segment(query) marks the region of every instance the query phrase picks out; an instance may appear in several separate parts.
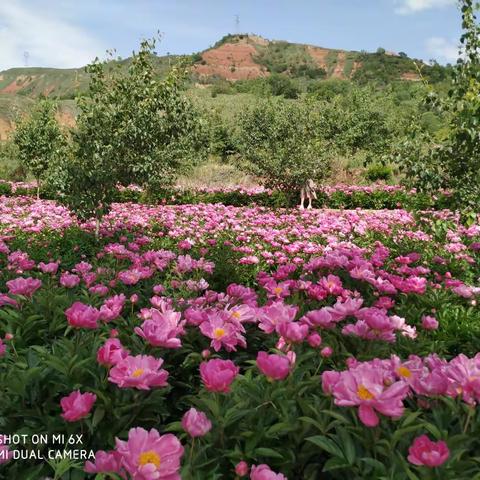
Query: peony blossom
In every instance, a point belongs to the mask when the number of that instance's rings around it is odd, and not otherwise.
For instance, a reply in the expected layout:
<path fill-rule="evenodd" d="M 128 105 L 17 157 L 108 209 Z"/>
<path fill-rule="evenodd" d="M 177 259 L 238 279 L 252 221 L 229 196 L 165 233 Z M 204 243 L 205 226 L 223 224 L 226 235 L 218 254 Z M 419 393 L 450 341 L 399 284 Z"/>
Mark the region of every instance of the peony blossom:
<path fill-rule="evenodd" d="M 245 338 L 242 335 L 245 331 L 241 323 L 232 320 L 228 312 L 225 311 L 221 312 L 217 312 L 207 315 L 207 320 L 200 324 L 200 332 L 212 340 L 210 345 L 215 351 L 219 351 L 223 347 L 228 351 L 236 351 L 236 346 L 239 345 L 246 348 Z"/>
<path fill-rule="evenodd" d="M 103 473 L 103 474 L 114 473 L 119 475 L 123 478 L 126 478 L 125 474 L 121 466 L 121 457 L 117 452 L 113 451 L 107 452 L 100 450 L 95 453 L 95 462 L 87 461 L 85 464 L 84 469 L 86 473 L 94 474 L 98 474 Z"/>
<path fill-rule="evenodd" d="M 12 458 L 13 454 L 9 449 L 8 445 L 6 444 L 5 439 L 3 434 L 0 434 L 0 465 L 6 463 Z"/>
<path fill-rule="evenodd" d="M 30 297 L 36 291 L 40 288 L 42 284 L 41 280 L 30 277 L 27 278 L 19 277 L 18 278 L 5 282 L 10 294 L 15 295 L 20 295 Z"/>
<path fill-rule="evenodd" d="M 99 348 L 97 352 L 97 360 L 99 364 L 104 365 L 109 367 L 115 365 L 120 361 L 124 359 L 129 355 L 129 351 L 124 348 L 121 343 L 119 339 L 115 338 L 111 338 L 106 340 L 102 347 Z"/>
<path fill-rule="evenodd" d="M 287 477 L 280 473 L 276 473 L 271 470 L 269 466 L 265 464 L 263 464 L 256 466 L 252 465 L 251 469 L 250 478 L 252 480 L 287 480 Z"/>
<path fill-rule="evenodd" d="M 422 327 L 427 330 L 435 330 L 438 328 L 439 324 L 435 317 L 431 316 L 423 316 L 422 319 Z"/>
<path fill-rule="evenodd" d="M 320 350 L 320 355 L 325 358 L 328 358 L 332 356 L 333 352 L 333 348 L 329 346 L 326 346 Z"/>
<path fill-rule="evenodd" d="M 162 311 L 153 308 L 148 311 L 149 318 L 144 321 L 141 327 L 134 328 L 135 333 L 145 339 L 150 344 L 154 346 L 160 346 L 166 348 L 181 348 L 181 340 L 177 337 L 184 333 L 183 325 L 186 321 L 181 321 L 181 313 L 170 310 L 167 306 L 163 306 Z"/>
<path fill-rule="evenodd" d="M 181 423 L 183 429 L 192 437 L 200 437 L 205 435 L 212 429 L 212 424 L 204 412 L 199 411 L 192 407 L 183 415 Z"/>
<path fill-rule="evenodd" d="M 65 312 L 69 325 L 76 328 L 83 328 L 94 329 L 98 327 L 97 323 L 100 318 L 100 311 L 97 309 L 88 305 L 84 304 L 79 301 L 75 301 Z"/>
<path fill-rule="evenodd" d="M 92 393 L 82 393 L 78 390 L 73 392 L 69 395 L 62 398 L 60 402 L 63 412 L 61 415 L 67 422 L 74 422 L 88 416 L 92 407 L 96 400 L 96 395 Z"/>
<path fill-rule="evenodd" d="M 298 307 L 285 304 L 283 301 L 278 301 L 259 310 L 258 314 L 260 323 L 258 327 L 266 333 L 271 333 L 275 330 L 277 326 L 285 322 L 293 322 L 298 311 Z"/>
<path fill-rule="evenodd" d="M 70 272 L 64 272 L 60 277 L 60 283 L 63 287 L 68 288 L 72 288 L 76 286 L 80 283 L 80 278 L 78 275 L 69 273 Z"/>
<path fill-rule="evenodd" d="M 392 382 L 387 379 L 383 370 L 365 363 L 340 373 L 335 384 L 331 383 L 332 377 L 322 384 L 327 387 L 326 393 L 330 393 L 334 396 L 335 404 L 339 406 L 359 406 L 359 419 L 367 426 L 372 427 L 378 425 L 379 419 L 376 412 L 395 418 L 400 417 L 404 412 L 403 400 L 409 392 L 409 385 L 402 381 Z"/>
<path fill-rule="evenodd" d="M 44 273 L 56 274 L 59 266 L 59 262 L 50 262 L 46 264 L 43 262 L 38 263 L 38 268 Z"/>
<path fill-rule="evenodd" d="M 151 387 L 162 387 L 167 386 L 168 372 L 161 368 L 164 359 L 158 359 L 152 356 L 144 355 L 138 355 L 136 356 L 128 356 L 120 361 L 110 370 L 109 377 L 109 381 L 116 384 L 121 388 L 136 388 L 142 390 L 150 390 Z"/>
<path fill-rule="evenodd" d="M 201 378 L 207 390 L 214 392 L 219 392 L 228 393 L 230 390 L 230 386 L 233 381 L 239 372 L 239 368 L 230 360 L 213 359 L 200 364 L 200 372 Z"/>
<path fill-rule="evenodd" d="M 409 449 L 408 461 L 413 464 L 419 466 L 425 466 L 431 468 L 440 466 L 446 462 L 450 454 L 447 444 L 443 441 L 439 441 L 435 442 L 429 439 L 427 435 L 421 435 L 415 439 Z"/>
<path fill-rule="evenodd" d="M 175 435 L 171 434 L 160 435 L 158 431 L 154 428 L 149 431 L 139 427 L 130 429 L 127 442 L 116 438 L 116 450 L 121 458 L 121 463 L 133 480 L 182 480 L 178 472 L 180 468 L 180 460 L 185 450 Z"/>
<path fill-rule="evenodd" d="M 289 359 L 285 356 L 280 355 L 276 354 L 270 354 L 260 351 L 262 352 L 258 352 L 257 358 L 256 360 L 257 366 L 264 375 L 271 380 L 283 380 L 289 375 L 290 371 L 290 363 Z"/>
<path fill-rule="evenodd" d="M 235 472 L 238 476 L 242 477 L 247 475 L 249 471 L 249 467 L 246 461 L 241 461 L 235 465 Z"/>
<path fill-rule="evenodd" d="M 100 320 L 107 322 L 117 319 L 121 314 L 126 298 L 124 294 L 119 294 L 121 295 L 116 295 L 105 300 L 104 304 L 100 308 Z"/>

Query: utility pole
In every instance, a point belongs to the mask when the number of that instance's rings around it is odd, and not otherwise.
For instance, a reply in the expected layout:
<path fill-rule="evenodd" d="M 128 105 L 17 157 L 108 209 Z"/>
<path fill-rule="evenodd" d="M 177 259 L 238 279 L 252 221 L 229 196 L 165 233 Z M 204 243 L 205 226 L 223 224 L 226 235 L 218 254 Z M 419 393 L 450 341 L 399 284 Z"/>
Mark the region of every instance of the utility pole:
<path fill-rule="evenodd" d="M 28 51 L 24 51 L 24 55 L 23 53 L 24 59 L 24 66 L 27 67 L 28 67 L 29 59 L 29 55 L 30 55 Z"/>
<path fill-rule="evenodd" d="M 240 30 L 240 17 L 237 13 L 235 16 L 235 33 L 238 34 L 240 33 L 239 28 Z"/>

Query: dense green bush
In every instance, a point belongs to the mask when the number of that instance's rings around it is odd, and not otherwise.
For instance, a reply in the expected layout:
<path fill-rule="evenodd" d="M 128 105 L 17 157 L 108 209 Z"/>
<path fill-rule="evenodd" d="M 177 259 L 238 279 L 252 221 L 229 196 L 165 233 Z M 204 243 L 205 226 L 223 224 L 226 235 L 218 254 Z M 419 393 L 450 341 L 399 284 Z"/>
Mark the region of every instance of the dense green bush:
<path fill-rule="evenodd" d="M 95 61 L 86 68 L 90 76 L 89 94 L 77 100 L 80 111 L 73 137 L 73 156 L 64 166 L 66 176 L 63 199 L 75 212 L 84 217 L 100 217 L 107 211 L 116 194 L 118 185 L 126 186 L 134 182 L 153 192 L 171 185 L 180 170 L 186 169 L 196 161 L 204 158 L 207 150 L 208 133 L 200 114 L 182 90 L 183 70 L 173 67 L 165 79 L 158 80 L 152 54 L 156 42 L 144 40 L 140 49 L 129 62 L 126 73 L 118 63 L 113 67 L 107 62 Z"/>
<path fill-rule="evenodd" d="M 386 181 L 391 180 L 392 176 L 393 176 L 393 172 L 391 167 L 387 165 L 377 164 L 371 164 L 367 169 L 365 173 L 365 178 L 368 180 L 373 182 L 381 180 Z"/>

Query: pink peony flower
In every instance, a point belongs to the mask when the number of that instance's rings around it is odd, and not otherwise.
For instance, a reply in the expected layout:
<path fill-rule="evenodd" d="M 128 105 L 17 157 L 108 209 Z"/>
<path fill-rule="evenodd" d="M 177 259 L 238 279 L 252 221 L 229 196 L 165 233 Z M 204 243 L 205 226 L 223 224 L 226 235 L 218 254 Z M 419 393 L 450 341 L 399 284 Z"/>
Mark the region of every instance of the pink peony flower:
<path fill-rule="evenodd" d="M 326 346 L 320 350 L 320 355 L 325 358 L 328 358 L 332 356 L 333 352 L 333 348 L 329 346 Z"/>
<path fill-rule="evenodd" d="M 421 435 L 415 439 L 409 449 L 408 461 L 413 464 L 419 466 L 425 466 L 430 468 L 437 467 L 445 463 L 449 457 L 450 452 L 445 441 L 439 441 L 435 442 L 429 439 L 427 435 Z"/>
<path fill-rule="evenodd" d="M 246 347 L 245 339 L 242 335 L 245 331 L 242 325 L 238 322 L 230 321 L 230 315 L 226 311 L 222 312 L 213 312 L 207 316 L 207 320 L 200 324 L 200 332 L 212 340 L 210 345 L 215 351 L 219 351 L 223 347 L 228 351 L 236 351 L 236 345 L 238 344 L 243 347 Z"/>
<path fill-rule="evenodd" d="M 142 276 L 141 272 L 137 269 L 131 269 L 133 270 L 128 270 L 119 272 L 117 276 L 118 278 L 123 284 L 128 285 L 135 285 L 141 280 Z"/>
<path fill-rule="evenodd" d="M 75 301 L 65 312 L 69 325 L 76 328 L 85 328 L 94 329 L 98 327 L 97 323 L 100 318 L 100 311 L 95 308 L 78 301 Z"/>
<path fill-rule="evenodd" d="M 129 355 L 129 351 L 124 348 L 121 343 L 117 338 L 111 338 L 106 340 L 102 347 L 99 348 L 97 352 L 97 360 L 99 364 L 104 365 L 109 367 L 115 365 L 120 361 L 124 359 Z"/>
<path fill-rule="evenodd" d="M 331 395 L 335 386 L 339 381 L 341 377 L 341 372 L 335 371 L 324 371 L 322 374 L 322 388 L 324 392 L 328 395 Z"/>
<path fill-rule="evenodd" d="M 315 333 L 310 334 L 307 339 L 308 344 L 313 348 L 317 348 L 321 345 L 322 341 L 322 339 L 320 335 L 318 333 L 314 332 Z"/>
<path fill-rule="evenodd" d="M 448 394 L 453 397 L 461 395 L 464 402 L 473 405 L 480 402 L 480 352 L 471 359 L 462 354 L 459 355 L 450 361 L 445 372 L 449 380 Z"/>
<path fill-rule="evenodd" d="M 302 322 L 314 327 L 331 328 L 335 327 L 336 320 L 334 316 L 330 313 L 329 308 L 333 310 L 333 307 L 325 307 L 318 310 L 314 310 L 309 312 L 304 316 L 301 319 Z M 343 319 L 342 315 L 338 315 L 339 319 Z"/>
<path fill-rule="evenodd" d="M 284 356 L 276 354 L 270 354 L 260 351 L 262 352 L 258 352 L 257 358 L 256 360 L 257 366 L 263 374 L 267 376 L 271 380 L 283 380 L 289 375 L 290 371 L 290 362 L 288 358 Z"/>
<path fill-rule="evenodd" d="M 423 316 L 422 319 L 422 327 L 427 330 L 435 330 L 438 328 L 439 324 L 435 317 L 431 316 Z"/>
<path fill-rule="evenodd" d="M 95 285 L 90 287 L 89 289 L 89 293 L 97 295 L 101 297 L 102 297 L 108 294 L 109 288 L 106 286 L 102 284 L 97 284 Z"/>
<path fill-rule="evenodd" d="M 200 372 L 201 378 L 207 390 L 214 392 L 221 392 L 228 393 L 230 390 L 230 386 L 233 381 L 239 372 L 239 367 L 236 367 L 234 363 L 230 360 L 213 359 L 200 364 Z"/>
<path fill-rule="evenodd" d="M 110 370 L 109 381 L 116 384 L 121 388 L 136 388 L 142 390 L 150 390 L 150 387 L 162 387 L 167 386 L 168 371 L 161 369 L 163 363 L 163 359 L 158 359 L 152 356 L 144 355 L 139 355 L 135 356 L 128 356 L 120 361 Z"/>
<path fill-rule="evenodd" d="M 117 452 L 113 451 L 107 452 L 100 450 L 95 453 L 95 462 L 87 461 L 84 467 L 84 471 L 88 473 L 94 474 L 105 473 L 103 474 L 111 473 L 115 473 L 119 475 L 123 478 L 126 478 L 125 474 L 121 466 L 121 457 Z"/>
<path fill-rule="evenodd" d="M 121 461 L 122 465 L 129 474 L 133 480 L 182 480 L 178 472 L 180 468 L 180 462 L 184 449 L 179 440 L 172 434 L 160 435 L 156 429 L 147 430 L 139 427 L 130 429 L 127 442 L 116 438 L 116 450 L 121 457 Z"/>
<path fill-rule="evenodd" d="M 182 418 L 181 424 L 183 429 L 192 437 L 200 437 L 205 435 L 212 429 L 212 424 L 204 412 L 199 411 L 192 407 L 192 408 L 185 413 Z"/>
<path fill-rule="evenodd" d="M 60 402 L 63 412 L 61 415 L 67 422 L 74 422 L 88 416 L 92 407 L 96 400 L 96 395 L 92 393 L 82 393 L 78 390 L 73 392 L 69 395 L 62 398 Z"/>
<path fill-rule="evenodd" d="M 5 294 L 0 293 L 0 307 L 2 307 L 8 305 L 13 307 L 16 308 L 18 307 L 18 302 L 14 299 Z"/>
<path fill-rule="evenodd" d="M 359 406 L 359 418 L 366 426 L 371 427 L 378 425 L 379 419 L 376 412 L 395 418 L 400 417 L 404 412 L 403 400 L 409 392 L 409 385 L 402 381 L 391 382 L 390 378 L 386 378 L 385 373 L 382 369 L 372 367 L 367 362 L 340 373 L 335 384 L 331 384 L 332 376 L 327 383 L 323 385 L 327 386 L 327 393 L 333 394 L 337 406 Z"/>
<path fill-rule="evenodd" d="M 13 454 L 9 449 L 8 445 L 6 444 L 5 439 L 3 434 L 0 434 L 0 465 L 6 463 L 12 458 Z"/>
<path fill-rule="evenodd" d="M 76 286 L 80 283 L 80 278 L 78 275 L 69 273 L 70 272 L 64 272 L 60 277 L 60 283 L 63 287 L 68 288 L 72 288 Z"/>
<path fill-rule="evenodd" d="M 276 326 L 277 333 L 281 335 L 287 343 L 300 343 L 305 339 L 308 334 L 309 329 L 308 325 L 297 322 L 284 322 Z"/>
<path fill-rule="evenodd" d="M 251 469 L 250 478 L 252 480 L 287 480 L 287 477 L 280 473 L 276 473 L 271 470 L 269 466 L 265 464 L 257 465 L 259 466 L 252 465 Z"/>
<path fill-rule="evenodd" d="M 47 264 L 43 263 L 45 262 L 39 262 L 38 267 L 43 273 L 47 273 L 56 274 L 59 266 L 59 262 L 51 262 Z"/>
<path fill-rule="evenodd" d="M 20 295 L 29 297 L 33 295 L 34 292 L 40 288 L 42 284 L 41 280 L 30 277 L 27 278 L 19 277 L 17 278 L 6 282 L 6 286 L 7 286 L 10 294 L 15 295 Z"/>
<path fill-rule="evenodd" d="M 264 307 L 258 311 L 259 319 L 259 328 L 266 333 L 271 333 L 275 330 L 277 326 L 285 322 L 292 322 L 294 319 L 298 311 L 298 307 L 285 304 L 283 301 L 278 301 Z"/>
<path fill-rule="evenodd" d="M 144 321 L 141 327 L 134 328 L 135 333 L 145 339 L 153 346 L 160 346 L 166 348 L 181 348 L 181 340 L 177 337 L 184 333 L 183 325 L 186 321 L 181 321 L 181 313 L 170 310 L 166 305 L 162 305 L 162 312 L 154 308 L 149 310 L 149 318 Z"/>
<path fill-rule="evenodd" d="M 247 463 L 244 461 L 240 461 L 235 467 L 235 472 L 238 476 L 242 477 L 247 475 L 249 471 L 249 467 Z"/>
<path fill-rule="evenodd" d="M 124 294 L 119 294 L 121 295 L 116 295 L 105 300 L 104 304 L 100 308 L 100 320 L 107 322 L 117 319 L 121 314 L 126 298 Z"/>
<path fill-rule="evenodd" d="M 138 294 L 132 294 L 129 299 L 132 304 L 134 304 L 138 303 L 139 299 L 139 298 Z"/>

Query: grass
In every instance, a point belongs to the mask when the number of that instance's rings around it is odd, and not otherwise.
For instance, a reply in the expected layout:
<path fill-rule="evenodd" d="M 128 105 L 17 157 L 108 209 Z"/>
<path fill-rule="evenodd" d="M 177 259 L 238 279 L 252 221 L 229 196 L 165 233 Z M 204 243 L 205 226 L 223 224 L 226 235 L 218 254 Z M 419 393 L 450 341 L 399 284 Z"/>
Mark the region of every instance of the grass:
<path fill-rule="evenodd" d="M 234 187 L 238 185 L 245 186 L 257 186 L 260 184 L 254 178 L 238 169 L 235 165 L 228 163 L 223 163 L 211 157 L 209 161 L 196 167 L 187 175 L 180 176 L 177 181 L 177 186 L 187 189 L 223 187 Z"/>
<path fill-rule="evenodd" d="M 234 95 L 230 95 L 220 94 L 215 97 L 212 97 L 210 89 L 189 89 L 188 94 L 195 103 L 208 111 L 218 113 L 223 118 L 228 121 L 233 121 L 237 113 L 238 113 L 248 106 L 253 105 L 258 101 L 258 96 L 248 93 L 238 93 Z"/>

